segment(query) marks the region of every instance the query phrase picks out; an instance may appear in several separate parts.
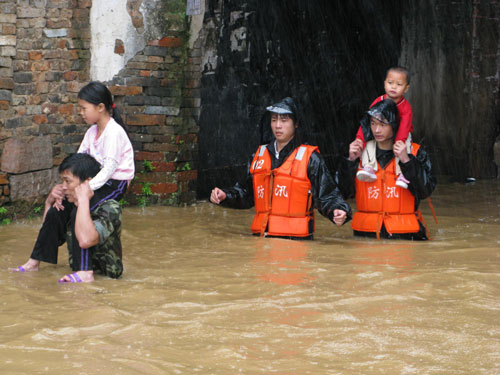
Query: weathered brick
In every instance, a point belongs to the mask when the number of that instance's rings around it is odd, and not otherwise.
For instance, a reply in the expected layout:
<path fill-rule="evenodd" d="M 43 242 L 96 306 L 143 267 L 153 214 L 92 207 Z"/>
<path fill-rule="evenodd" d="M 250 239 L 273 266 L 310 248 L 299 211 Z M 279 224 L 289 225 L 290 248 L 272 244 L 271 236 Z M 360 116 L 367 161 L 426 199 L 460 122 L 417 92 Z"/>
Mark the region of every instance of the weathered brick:
<path fill-rule="evenodd" d="M 12 92 L 9 90 L 0 90 L 0 100 L 10 101 L 12 97 Z"/>
<path fill-rule="evenodd" d="M 45 15 L 45 8 L 24 7 L 19 7 L 17 10 L 17 17 L 20 18 L 31 18 L 44 17 Z"/>
<path fill-rule="evenodd" d="M 2 34 L 5 35 L 15 35 L 16 33 L 16 26 L 14 25 L 3 25 L 2 28 Z"/>
<path fill-rule="evenodd" d="M 13 90 L 13 93 L 17 95 L 29 95 L 34 93 L 35 91 L 36 85 L 34 84 L 16 84 Z"/>
<path fill-rule="evenodd" d="M 177 180 L 180 181 L 185 181 L 196 180 L 197 178 L 197 171 L 195 170 L 192 170 L 188 171 L 181 171 L 177 173 Z"/>
<path fill-rule="evenodd" d="M 8 110 L 10 106 L 10 102 L 9 101 L 1 100 L 0 101 L 0 110 Z"/>
<path fill-rule="evenodd" d="M 0 13 L 0 23 L 13 24 L 17 23 L 16 22 L 16 15 L 14 14 L 4 14 Z"/>
<path fill-rule="evenodd" d="M 46 103 L 42 104 L 42 112 L 47 115 L 49 114 L 53 114 L 58 112 L 58 106 L 55 104 L 49 103 Z"/>
<path fill-rule="evenodd" d="M 165 144 L 167 143 L 161 144 L 153 143 L 149 143 L 144 145 L 144 150 L 147 151 L 151 151 L 172 152 L 177 152 L 179 149 L 178 145 L 174 144 Z"/>
<path fill-rule="evenodd" d="M 5 143 L 2 154 L 1 171 L 18 174 L 23 172 L 52 168 L 52 143 L 49 136 L 40 136 L 36 137 L 19 139 L 21 138 L 11 138 Z"/>
<path fill-rule="evenodd" d="M 176 107 L 160 106 L 147 106 L 144 113 L 146 114 L 157 115 L 162 115 L 160 114 L 171 116 L 178 116 L 180 112 L 180 108 Z"/>
<path fill-rule="evenodd" d="M 176 166 L 174 162 L 166 162 L 160 161 L 156 161 L 151 163 L 154 168 L 154 171 L 157 172 L 174 172 L 176 168 Z"/>
<path fill-rule="evenodd" d="M 74 112 L 74 105 L 72 104 L 65 104 L 63 105 L 59 105 L 58 110 L 59 113 L 63 115 L 72 115 Z"/>
<path fill-rule="evenodd" d="M 13 89 L 14 85 L 14 80 L 11 78 L 0 78 L 0 89 L 9 89 L 9 90 Z"/>
<path fill-rule="evenodd" d="M 148 95 L 155 96 L 176 97 L 181 96 L 181 89 L 179 88 L 154 87 L 147 87 L 146 90 L 146 94 Z"/>
<path fill-rule="evenodd" d="M 110 86 L 109 89 L 113 95 L 122 96 L 134 95 L 138 95 L 142 93 L 142 87 L 138 86 Z"/>
<path fill-rule="evenodd" d="M 39 125 L 48 123 L 48 120 L 46 115 L 40 115 L 42 114 L 33 116 L 33 122 Z"/>
<path fill-rule="evenodd" d="M 56 72 L 50 71 L 45 73 L 45 80 L 50 82 L 53 81 L 60 81 L 63 76 L 63 73 L 61 72 Z"/>
<path fill-rule="evenodd" d="M 0 55 L 3 56 L 7 56 L 12 57 L 16 55 L 16 48 L 12 46 L 3 46 L 1 47 L 0 48 Z"/>
<path fill-rule="evenodd" d="M 158 40 L 152 40 L 148 42 L 148 45 L 152 46 L 167 47 L 179 47 L 183 45 L 183 41 L 181 38 L 177 37 L 164 37 Z"/>
<path fill-rule="evenodd" d="M 33 74 L 30 72 L 17 72 L 13 74 L 13 81 L 16 83 L 29 83 L 33 81 Z"/>
<path fill-rule="evenodd" d="M 78 73 L 73 71 L 66 71 L 62 76 L 64 80 L 68 81 L 72 81 L 76 79 L 78 75 Z"/>
<path fill-rule="evenodd" d="M 135 154 L 135 160 L 138 161 L 148 160 L 151 161 L 163 161 L 165 158 L 164 154 L 160 152 L 152 152 L 136 151 Z"/>
<path fill-rule="evenodd" d="M 177 192 L 178 188 L 177 184 L 165 183 L 158 183 L 150 185 L 151 191 L 156 194 L 167 194 Z"/>
<path fill-rule="evenodd" d="M 31 60 L 42 60 L 43 56 L 42 52 L 40 51 L 30 51 L 28 54 L 28 58 Z"/>
<path fill-rule="evenodd" d="M 66 90 L 67 92 L 78 93 L 83 85 L 82 83 L 75 81 L 70 81 L 66 83 Z"/>
<path fill-rule="evenodd" d="M 154 115 L 139 114 L 135 115 L 128 115 L 126 121 L 127 125 L 144 125 L 148 126 L 155 125 L 163 125 L 165 122 L 165 116 L 163 115 Z"/>
<path fill-rule="evenodd" d="M 16 44 L 16 36 L 12 35 L 0 35 L 0 46 L 15 46 Z"/>
<path fill-rule="evenodd" d="M 164 47 L 148 46 L 144 48 L 144 52 L 146 55 L 153 56 L 165 56 L 169 53 L 168 49 Z"/>
<path fill-rule="evenodd" d="M 4 173 L 0 173 L 0 185 L 4 185 L 9 183 L 8 179 L 8 175 Z"/>

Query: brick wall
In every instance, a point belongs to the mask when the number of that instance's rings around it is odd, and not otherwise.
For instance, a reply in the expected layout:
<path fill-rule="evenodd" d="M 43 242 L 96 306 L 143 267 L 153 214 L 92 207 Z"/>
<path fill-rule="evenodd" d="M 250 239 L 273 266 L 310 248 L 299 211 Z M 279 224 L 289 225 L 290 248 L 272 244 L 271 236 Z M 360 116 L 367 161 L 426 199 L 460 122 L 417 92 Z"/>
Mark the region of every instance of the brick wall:
<path fill-rule="evenodd" d="M 91 32 L 89 22 L 91 0 L 7 0 L 0 3 L 0 151 L 13 152 L 15 143 L 22 150 L 28 149 L 34 138 L 49 137 L 52 149 L 42 157 L 52 159 L 45 171 L 52 173 L 64 157 L 75 152 L 87 128 L 77 113 L 76 98 L 79 89 L 90 80 L 90 44 Z M 131 204 L 146 199 L 150 203 L 173 204 L 193 202 L 195 198 L 198 120 L 200 103 L 199 94 L 200 77 L 199 46 L 188 50 L 184 0 L 168 0 L 161 9 L 163 26 L 157 28 L 163 34 L 151 38 L 144 49 L 135 55 L 113 79 L 106 83 L 114 95 L 116 105 L 123 114 L 135 151 L 137 175 L 126 198 Z M 22 168 L 8 167 L 3 155 L 0 171 L 0 204 L 20 200 L 43 199 L 53 182 L 39 176 L 40 170 Z M 127 8 L 135 26 L 140 33 L 145 28 L 139 10 L 142 0 L 128 0 Z M 40 188 L 27 192 L 25 186 L 16 183 L 21 175 Z M 123 54 L 127 44 L 117 39 L 114 53 Z"/>

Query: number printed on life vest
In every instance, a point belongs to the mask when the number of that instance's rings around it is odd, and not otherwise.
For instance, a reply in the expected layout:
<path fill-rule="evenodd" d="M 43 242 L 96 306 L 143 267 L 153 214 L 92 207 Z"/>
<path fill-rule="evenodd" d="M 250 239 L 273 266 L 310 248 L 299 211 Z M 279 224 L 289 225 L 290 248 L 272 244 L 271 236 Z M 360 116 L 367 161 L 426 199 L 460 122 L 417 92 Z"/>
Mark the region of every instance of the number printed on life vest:
<path fill-rule="evenodd" d="M 259 159 L 255 161 L 253 167 L 254 170 L 261 169 L 262 169 L 264 162 L 264 160 L 263 159 Z"/>
<path fill-rule="evenodd" d="M 287 186 L 285 185 L 281 185 L 277 184 L 275 190 L 275 196 L 279 196 L 288 197 Z"/>
<path fill-rule="evenodd" d="M 377 187 L 369 187 L 368 190 L 368 199 L 378 199 L 380 193 L 380 189 Z"/>
<path fill-rule="evenodd" d="M 263 185 L 259 185 L 257 188 L 257 198 L 262 199 L 264 198 L 264 189 Z"/>

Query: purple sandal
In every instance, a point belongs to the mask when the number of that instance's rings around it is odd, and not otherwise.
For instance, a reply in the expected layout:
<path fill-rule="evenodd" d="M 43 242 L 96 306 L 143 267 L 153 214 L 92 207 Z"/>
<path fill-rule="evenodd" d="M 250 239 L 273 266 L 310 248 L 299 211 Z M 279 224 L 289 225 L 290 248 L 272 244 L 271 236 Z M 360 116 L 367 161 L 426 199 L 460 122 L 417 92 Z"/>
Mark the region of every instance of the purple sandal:
<path fill-rule="evenodd" d="M 67 276 L 69 278 L 69 282 L 68 280 L 63 280 L 64 277 L 57 281 L 60 283 L 79 283 L 83 282 L 82 280 L 76 272 L 75 273 L 64 275 Z"/>

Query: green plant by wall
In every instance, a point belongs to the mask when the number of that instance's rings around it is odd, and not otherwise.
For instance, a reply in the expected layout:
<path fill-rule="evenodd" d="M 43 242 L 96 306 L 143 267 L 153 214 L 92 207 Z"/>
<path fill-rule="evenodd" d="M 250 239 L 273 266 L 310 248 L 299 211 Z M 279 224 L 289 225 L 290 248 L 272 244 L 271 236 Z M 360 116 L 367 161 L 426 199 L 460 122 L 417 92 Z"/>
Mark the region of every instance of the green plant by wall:
<path fill-rule="evenodd" d="M 8 213 L 7 209 L 4 207 L 0 207 L 0 225 L 6 225 L 11 223 L 11 221 L 9 218 L 5 217 Z"/>
<path fill-rule="evenodd" d="M 142 183 L 141 195 L 138 199 L 138 205 L 141 207 L 146 207 L 149 202 L 149 197 L 154 194 L 153 193 L 151 189 L 151 183 L 149 182 L 146 182 Z"/>
<path fill-rule="evenodd" d="M 144 173 L 153 172 L 155 168 L 152 164 L 151 161 L 145 160 L 143 162 L 143 166 L 144 170 L 140 173 Z"/>
<path fill-rule="evenodd" d="M 188 162 L 187 161 L 181 169 L 180 167 L 180 171 L 190 171 L 191 169 L 190 163 Z"/>

